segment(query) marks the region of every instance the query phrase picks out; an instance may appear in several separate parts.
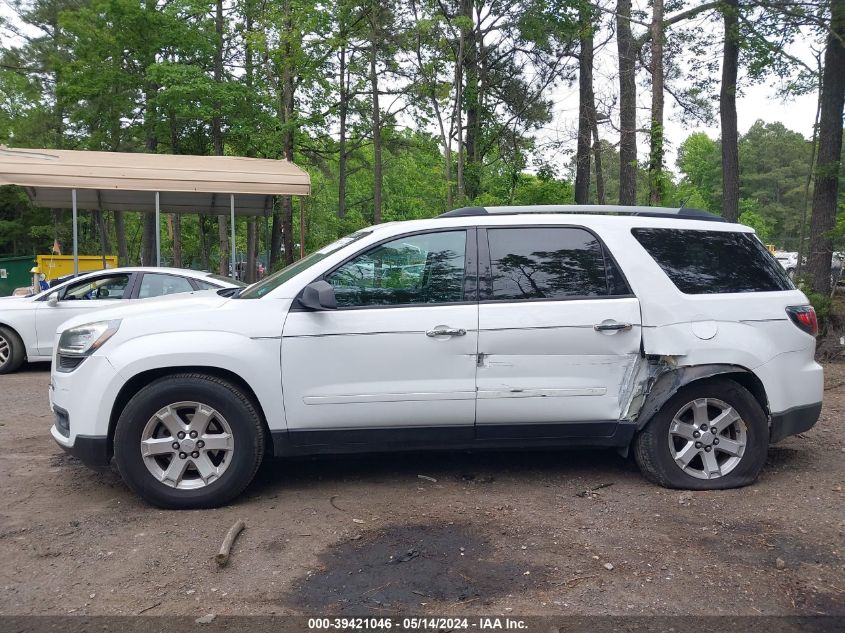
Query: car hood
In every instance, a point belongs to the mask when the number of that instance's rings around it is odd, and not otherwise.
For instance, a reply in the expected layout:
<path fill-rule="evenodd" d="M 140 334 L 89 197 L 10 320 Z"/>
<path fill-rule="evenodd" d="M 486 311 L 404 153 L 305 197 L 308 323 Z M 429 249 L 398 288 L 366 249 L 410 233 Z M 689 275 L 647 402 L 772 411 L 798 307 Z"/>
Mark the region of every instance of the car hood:
<path fill-rule="evenodd" d="M 9 310 L 31 309 L 33 301 L 31 297 L 0 297 L 0 311 Z"/>
<path fill-rule="evenodd" d="M 189 315 L 193 313 L 216 309 L 228 302 L 229 298 L 219 296 L 215 290 L 207 290 L 132 301 L 127 305 L 115 308 L 103 309 L 73 318 L 63 323 L 57 333 L 77 326 L 95 322 L 119 319 L 127 319 L 143 317 L 147 315 L 153 315 L 157 317 L 166 316 L 176 318 L 180 315 Z"/>

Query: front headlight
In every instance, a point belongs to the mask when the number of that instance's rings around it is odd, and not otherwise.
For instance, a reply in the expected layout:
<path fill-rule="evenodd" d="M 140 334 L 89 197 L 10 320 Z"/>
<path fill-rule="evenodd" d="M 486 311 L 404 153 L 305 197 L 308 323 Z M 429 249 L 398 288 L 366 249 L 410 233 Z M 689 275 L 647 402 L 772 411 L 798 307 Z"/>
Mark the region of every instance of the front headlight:
<path fill-rule="evenodd" d="M 121 319 L 97 322 L 75 327 L 65 330 L 61 333 L 58 345 L 58 354 L 68 356 L 88 356 L 98 349 L 117 332 L 121 323 Z"/>

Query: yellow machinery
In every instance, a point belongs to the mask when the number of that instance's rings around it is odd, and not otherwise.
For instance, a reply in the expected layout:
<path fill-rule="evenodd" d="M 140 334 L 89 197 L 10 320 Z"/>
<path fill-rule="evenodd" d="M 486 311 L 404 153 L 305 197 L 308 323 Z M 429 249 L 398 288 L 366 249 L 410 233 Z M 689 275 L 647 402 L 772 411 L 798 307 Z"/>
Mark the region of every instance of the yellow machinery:
<path fill-rule="evenodd" d="M 37 265 L 45 276 L 47 281 L 51 281 L 57 278 L 72 274 L 74 271 L 74 258 L 70 255 L 38 255 L 36 258 Z M 78 257 L 79 263 L 79 273 L 101 270 L 105 268 L 115 268 L 119 265 L 117 256 L 87 256 L 81 255 Z"/>

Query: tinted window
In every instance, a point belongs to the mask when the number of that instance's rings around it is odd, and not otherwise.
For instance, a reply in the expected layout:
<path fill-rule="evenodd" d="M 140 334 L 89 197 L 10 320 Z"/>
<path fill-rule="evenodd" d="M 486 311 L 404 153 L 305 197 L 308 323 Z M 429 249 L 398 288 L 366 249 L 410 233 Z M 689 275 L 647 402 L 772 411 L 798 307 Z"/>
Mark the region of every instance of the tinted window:
<path fill-rule="evenodd" d="M 89 300 L 122 299 L 129 281 L 129 275 L 125 274 L 117 274 L 93 279 L 89 279 L 69 285 L 65 290 L 62 300 Z"/>
<path fill-rule="evenodd" d="M 733 293 L 788 290 L 793 288 L 786 273 L 777 261 L 753 234 L 745 233 L 696 230 L 654 229 L 633 229 L 632 233 L 665 272 L 680 291 L 689 294 Z"/>
<path fill-rule="evenodd" d="M 417 235 L 401 238 L 378 246 L 345 263 L 325 278 L 334 286 L 338 307 L 416 304 L 457 302 L 463 300 L 466 236 L 464 230 Z"/>
<path fill-rule="evenodd" d="M 179 293 L 192 292 L 193 288 L 190 283 L 186 278 L 167 274 L 145 273 L 143 277 L 138 297 L 142 299 L 147 298 Z"/>
<path fill-rule="evenodd" d="M 547 299 L 617 295 L 629 293 L 623 278 L 610 259 L 605 257 L 602 246 L 590 232 L 576 228 L 520 228 L 516 229 L 491 229 L 487 230 L 491 261 L 491 290 L 489 298 L 498 300 Z"/>

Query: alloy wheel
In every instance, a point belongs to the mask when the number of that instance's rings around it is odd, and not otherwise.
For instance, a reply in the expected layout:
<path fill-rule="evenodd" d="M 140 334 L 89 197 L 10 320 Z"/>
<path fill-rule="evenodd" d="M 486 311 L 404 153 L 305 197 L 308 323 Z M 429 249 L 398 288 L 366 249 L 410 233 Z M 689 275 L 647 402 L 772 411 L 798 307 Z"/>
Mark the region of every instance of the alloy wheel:
<path fill-rule="evenodd" d="M 168 486 L 179 489 L 196 489 L 209 485 L 221 477 L 230 466 L 234 453 L 234 438 L 230 425 L 220 413 L 208 405 L 197 402 L 177 402 L 164 407 L 154 414 L 146 424 L 141 434 L 140 451 L 146 468 L 157 480 Z"/>
<path fill-rule="evenodd" d="M 11 349 L 9 341 L 4 337 L 0 334 L 0 366 L 4 365 L 8 360 L 11 353 Z"/>
<path fill-rule="evenodd" d="M 747 442 L 747 426 L 735 409 L 723 401 L 713 398 L 698 398 L 682 406 L 672 419 L 669 429 L 669 449 L 675 462 L 685 473 L 700 479 L 713 479 L 725 476 L 737 467 L 744 455 Z"/>

